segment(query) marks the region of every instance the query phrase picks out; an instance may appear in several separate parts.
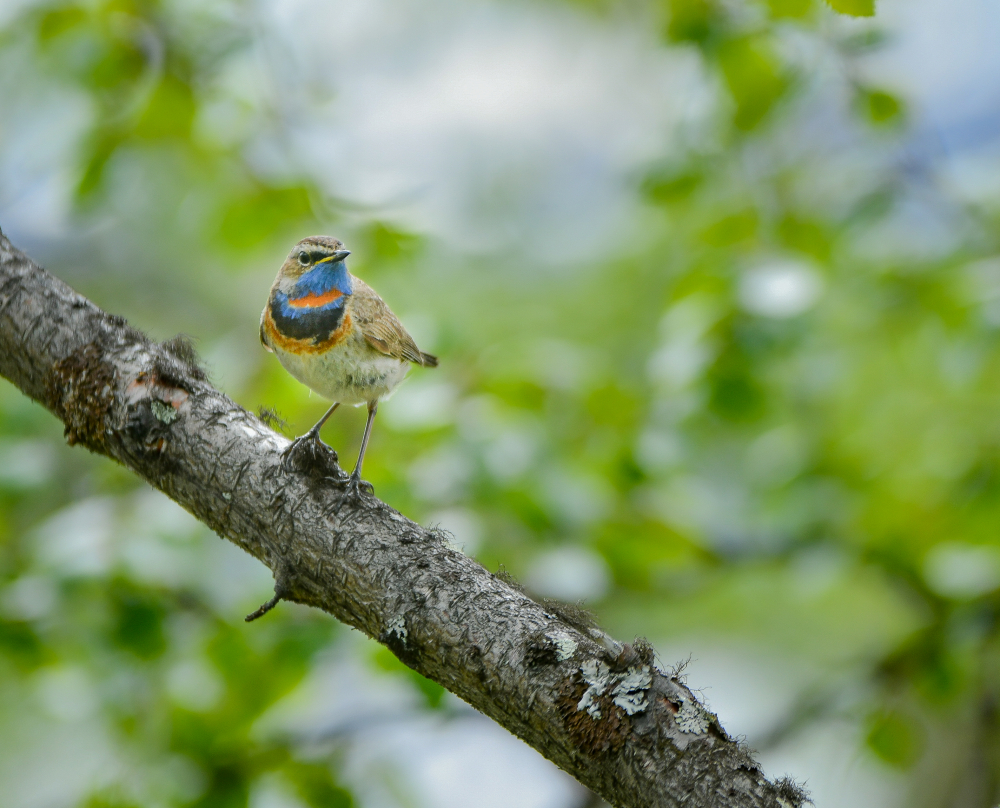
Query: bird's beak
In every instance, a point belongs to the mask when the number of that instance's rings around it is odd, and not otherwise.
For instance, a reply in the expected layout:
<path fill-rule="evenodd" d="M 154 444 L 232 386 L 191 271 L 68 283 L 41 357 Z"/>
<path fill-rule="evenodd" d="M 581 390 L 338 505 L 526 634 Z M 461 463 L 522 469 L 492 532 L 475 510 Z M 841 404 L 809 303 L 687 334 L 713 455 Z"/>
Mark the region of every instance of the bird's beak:
<path fill-rule="evenodd" d="M 349 250 L 338 250 L 328 257 L 317 263 L 317 265 L 325 263 L 334 264 L 342 261 L 351 254 Z"/>

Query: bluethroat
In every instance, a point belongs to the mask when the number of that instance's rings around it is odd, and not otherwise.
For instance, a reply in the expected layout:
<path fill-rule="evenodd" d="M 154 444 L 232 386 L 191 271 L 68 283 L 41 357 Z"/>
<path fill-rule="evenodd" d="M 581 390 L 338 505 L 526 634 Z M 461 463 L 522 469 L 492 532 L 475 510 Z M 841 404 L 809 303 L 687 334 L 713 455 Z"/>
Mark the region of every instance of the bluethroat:
<path fill-rule="evenodd" d="M 292 376 L 323 397 L 334 402 L 318 422 L 288 448 L 291 453 L 306 442 L 318 442 L 321 427 L 340 405 L 367 405 L 368 415 L 357 463 L 348 483 L 349 490 L 358 495 L 363 461 L 379 401 L 389 396 L 405 377 L 411 364 L 434 368 L 439 362 L 435 356 L 422 352 L 394 314 L 374 290 L 347 270 L 345 260 L 350 253 L 338 239 L 326 236 L 312 236 L 299 241 L 285 259 L 272 286 L 260 319 L 260 340 L 266 350 L 274 352 L 281 364 Z"/>

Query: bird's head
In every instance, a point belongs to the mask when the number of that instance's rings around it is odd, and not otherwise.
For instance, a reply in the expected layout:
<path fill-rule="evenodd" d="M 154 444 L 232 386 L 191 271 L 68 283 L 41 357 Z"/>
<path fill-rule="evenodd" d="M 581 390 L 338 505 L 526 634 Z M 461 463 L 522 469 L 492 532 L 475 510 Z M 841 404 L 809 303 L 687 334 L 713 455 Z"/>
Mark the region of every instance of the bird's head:
<path fill-rule="evenodd" d="M 350 253 L 339 239 L 328 236 L 311 236 L 301 240 L 292 248 L 279 271 L 279 281 L 289 281 L 294 285 L 304 275 L 321 266 L 325 269 L 333 269 L 335 265 L 342 262 Z"/>

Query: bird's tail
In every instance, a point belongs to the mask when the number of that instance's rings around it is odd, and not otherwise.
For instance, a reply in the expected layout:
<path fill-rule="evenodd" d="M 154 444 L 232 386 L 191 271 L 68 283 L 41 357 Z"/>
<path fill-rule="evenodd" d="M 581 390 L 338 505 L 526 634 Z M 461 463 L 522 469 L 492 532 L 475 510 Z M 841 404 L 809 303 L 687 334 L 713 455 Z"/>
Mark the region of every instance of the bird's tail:
<path fill-rule="evenodd" d="M 439 362 L 438 358 L 435 356 L 427 353 L 421 352 L 420 355 L 421 361 L 421 365 L 425 367 L 434 367 L 438 366 Z"/>

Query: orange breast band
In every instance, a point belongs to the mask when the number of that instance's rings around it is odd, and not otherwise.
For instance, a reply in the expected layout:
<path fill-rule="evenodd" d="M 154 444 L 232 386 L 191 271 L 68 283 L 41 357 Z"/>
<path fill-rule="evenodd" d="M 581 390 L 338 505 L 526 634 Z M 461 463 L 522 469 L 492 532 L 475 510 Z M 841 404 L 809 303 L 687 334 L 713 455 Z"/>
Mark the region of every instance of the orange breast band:
<path fill-rule="evenodd" d="M 273 347 L 297 355 L 312 355 L 321 354 L 340 344 L 353 330 L 353 324 L 350 313 L 346 313 L 340 326 L 324 340 L 318 343 L 307 339 L 297 339 L 285 336 L 278 330 L 269 309 L 265 315 L 265 330 L 267 334 L 269 343 Z"/>
<path fill-rule="evenodd" d="M 335 301 L 342 296 L 342 292 L 335 288 L 322 294 L 309 294 L 300 298 L 292 299 L 288 299 L 288 305 L 295 308 L 319 307 Z"/>

